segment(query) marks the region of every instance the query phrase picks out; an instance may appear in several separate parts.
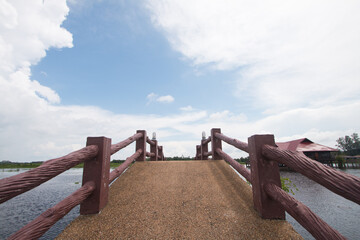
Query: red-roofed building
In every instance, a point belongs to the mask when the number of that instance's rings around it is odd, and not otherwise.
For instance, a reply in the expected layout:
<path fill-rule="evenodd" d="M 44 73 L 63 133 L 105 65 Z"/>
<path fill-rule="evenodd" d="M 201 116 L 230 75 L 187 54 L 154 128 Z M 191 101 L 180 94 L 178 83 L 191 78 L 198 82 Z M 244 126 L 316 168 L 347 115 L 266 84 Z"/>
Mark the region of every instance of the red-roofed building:
<path fill-rule="evenodd" d="M 334 152 L 338 152 L 339 150 L 312 142 L 312 141 L 306 138 L 302 138 L 302 139 L 295 140 L 287 142 L 280 142 L 276 143 L 277 146 L 282 149 L 287 150 L 303 152 L 307 157 L 311 158 L 320 162 L 328 164 L 332 162 L 334 158 L 331 153 Z"/>

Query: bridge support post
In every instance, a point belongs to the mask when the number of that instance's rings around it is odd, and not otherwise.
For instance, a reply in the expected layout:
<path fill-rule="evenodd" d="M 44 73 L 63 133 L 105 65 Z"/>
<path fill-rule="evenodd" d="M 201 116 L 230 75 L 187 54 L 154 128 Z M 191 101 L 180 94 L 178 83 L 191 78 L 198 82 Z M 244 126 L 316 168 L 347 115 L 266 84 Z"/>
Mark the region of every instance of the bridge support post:
<path fill-rule="evenodd" d="M 163 148 L 163 146 L 159 146 L 158 152 L 158 156 L 159 156 L 161 161 L 164 161 Z"/>
<path fill-rule="evenodd" d="M 207 140 L 206 139 L 202 139 L 201 142 L 201 160 L 208 160 L 208 156 L 206 155 L 205 155 L 208 151 L 208 143 L 203 143 Z"/>
<path fill-rule="evenodd" d="M 111 139 L 104 137 L 88 137 L 86 146 L 93 145 L 98 145 L 98 155 L 93 159 L 84 162 L 82 185 L 86 184 L 87 182 L 92 181 L 95 183 L 95 189 L 93 193 L 80 205 L 80 214 L 83 215 L 94 214 L 99 213 L 101 209 L 105 207 L 108 201 L 109 179 L 110 164 L 111 148 Z"/>
<path fill-rule="evenodd" d="M 198 156 L 201 154 L 201 146 L 200 145 L 196 145 L 196 153 L 195 160 L 200 160 L 202 159 Z"/>
<path fill-rule="evenodd" d="M 215 137 L 215 133 L 221 133 L 221 129 L 219 128 L 214 128 L 212 129 L 211 130 L 211 141 L 212 157 L 213 160 L 220 160 L 222 159 L 220 155 L 216 152 L 217 147 L 218 148 L 222 149 L 222 144 L 221 140 Z"/>
<path fill-rule="evenodd" d="M 138 161 L 145 161 L 146 159 L 146 136 L 147 138 L 146 131 L 144 130 L 137 130 L 137 133 L 142 133 L 143 135 L 142 137 L 137 140 L 136 141 L 136 150 L 137 152 L 140 148 L 142 151 L 142 152 L 140 156 L 135 160 Z"/>
<path fill-rule="evenodd" d="M 254 207 L 261 217 L 267 219 L 285 219 L 285 212 L 279 203 L 275 201 L 268 197 L 264 189 L 265 184 L 272 183 L 280 187 L 281 185 L 278 163 L 274 161 L 271 161 L 262 155 L 262 149 L 264 145 L 276 146 L 273 135 L 254 135 L 248 138 L 248 143 L 250 160 L 251 172 L 252 187 Z"/>
<path fill-rule="evenodd" d="M 157 140 L 153 139 L 152 141 L 156 144 L 152 145 L 150 145 L 150 152 L 155 154 L 155 156 L 152 156 L 150 159 L 150 161 L 158 161 L 158 144 Z"/>

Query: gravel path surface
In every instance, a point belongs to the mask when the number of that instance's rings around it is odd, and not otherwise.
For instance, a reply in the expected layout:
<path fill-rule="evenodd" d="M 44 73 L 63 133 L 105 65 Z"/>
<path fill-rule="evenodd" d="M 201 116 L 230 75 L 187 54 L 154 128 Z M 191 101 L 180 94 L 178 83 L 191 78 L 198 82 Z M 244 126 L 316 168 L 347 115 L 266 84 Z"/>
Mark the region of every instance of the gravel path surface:
<path fill-rule="evenodd" d="M 57 239 L 303 239 L 300 235 L 296 233 L 288 222 L 276 220 L 262 220 L 252 208 L 252 193 L 249 185 L 241 179 L 225 162 L 221 161 L 186 161 L 152 162 L 136 162 L 121 176 L 111 185 L 110 190 L 109 203 L 99 215 L 81 216 L 76 219 L 59 235 Z"/>

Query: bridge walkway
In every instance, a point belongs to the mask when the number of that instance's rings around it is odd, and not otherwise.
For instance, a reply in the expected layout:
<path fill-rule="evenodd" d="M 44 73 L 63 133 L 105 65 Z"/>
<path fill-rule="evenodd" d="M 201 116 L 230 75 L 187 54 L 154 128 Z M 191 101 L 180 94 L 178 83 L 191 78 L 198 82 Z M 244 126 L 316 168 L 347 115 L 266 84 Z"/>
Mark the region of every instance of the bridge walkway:
<path fill-rule="evenodd" d="M 224 160 L 210 161 L 180 161 L 136 162 L 110 186 L 109 203 L 99 215 L 80 216 L 76 219 L 59 235 L 57 239 L 303 239 L 297 232 L 296 233 L 288 222 L 277 220 L 264 220 L 260 218 L 253 208 L 251 188 L 231 168 Z"/>

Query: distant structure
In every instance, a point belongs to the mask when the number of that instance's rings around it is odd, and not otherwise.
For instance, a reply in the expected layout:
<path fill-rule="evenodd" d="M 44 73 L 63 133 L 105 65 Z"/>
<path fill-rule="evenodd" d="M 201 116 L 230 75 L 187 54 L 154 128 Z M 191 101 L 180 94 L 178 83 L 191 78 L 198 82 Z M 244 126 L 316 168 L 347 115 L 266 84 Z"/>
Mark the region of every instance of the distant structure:
<path fill-rule="evenodd" d="M 334 156 L 330 153 L 338 152 L 339 150 L 312 142 L 312 141 L 307 138 L 303 138 L 301 139 L 285 142 L 277 142 L 276 145 L 281 149 L 285 150 L 298 151 L 304 153 L 307 157 L 325 164 L 331 164 L 334 160 Z"/>

